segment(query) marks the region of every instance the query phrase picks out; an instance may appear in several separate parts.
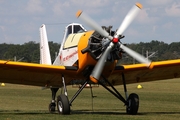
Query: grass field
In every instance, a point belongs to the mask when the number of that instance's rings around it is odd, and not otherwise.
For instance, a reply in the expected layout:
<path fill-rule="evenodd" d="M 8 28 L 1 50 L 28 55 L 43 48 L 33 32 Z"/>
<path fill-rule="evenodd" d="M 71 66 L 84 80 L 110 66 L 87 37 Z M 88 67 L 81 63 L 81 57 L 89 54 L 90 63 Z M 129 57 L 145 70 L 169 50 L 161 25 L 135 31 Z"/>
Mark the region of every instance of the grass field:
<path fill-rule="evenodd" d="M 134 92 L 138 94 L 140 99 L 140 106 L 139 110 L 138 115 L 127 115 L 125 112 L 125 107 L 123 103 L 117 99 L 102 87 L 93 88 L 93 92 L 96 97 L 92 100 L 89 87 L 83 90 L 83 91 L 77 98 L 73 103 L 71 110 L 72 110 L 71 115 L 67 115 L 63 116 L 58 114 L 57 112 L 54 114 L 50 114 L 48 110 L 48 106 L 50 102 L 51 98 L 51 94 L 50 90 L 43 90 L 39 87 L 16 85 L 8 84 L 4 87 L 0 87 L 0 120 L 33 120 L 33 119 L 38 120 L 43 120 L 58 119 L 65 120 L 72 119 L 85 120 L 96 119 L 111 120 L 115 119 L 132 120 L 176 120 L 180 118 L 180 79 L 171 79 L 173 80 L 158 81 L 154 82 L 142 83 L 140 84 L 144 87 L 141 89 L 136 88 L 138 84 L 133 84 L 127 85 L 128 93 Z M 70 85 L 68 88 L 69 99 L 76 92 L 78 88 L 73 88 Z M 115 87 L 124 95 L 123 88 L 122 86 Z"/>

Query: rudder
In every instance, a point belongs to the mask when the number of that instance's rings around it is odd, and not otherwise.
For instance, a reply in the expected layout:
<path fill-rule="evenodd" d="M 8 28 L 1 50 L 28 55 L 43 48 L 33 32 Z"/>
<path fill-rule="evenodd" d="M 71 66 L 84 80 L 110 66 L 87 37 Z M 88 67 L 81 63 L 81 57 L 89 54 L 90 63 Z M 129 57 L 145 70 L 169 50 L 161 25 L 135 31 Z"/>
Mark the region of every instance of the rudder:
<path fill-rule="evenodd" d="M 43 23 L 42 26 L 40 28 L 40 64 L 46 64 L 51 65 L 52 63 L 51 62 L 51 58 L 49 48 L 48 40 L 47 36 L 46 27 Z"/>

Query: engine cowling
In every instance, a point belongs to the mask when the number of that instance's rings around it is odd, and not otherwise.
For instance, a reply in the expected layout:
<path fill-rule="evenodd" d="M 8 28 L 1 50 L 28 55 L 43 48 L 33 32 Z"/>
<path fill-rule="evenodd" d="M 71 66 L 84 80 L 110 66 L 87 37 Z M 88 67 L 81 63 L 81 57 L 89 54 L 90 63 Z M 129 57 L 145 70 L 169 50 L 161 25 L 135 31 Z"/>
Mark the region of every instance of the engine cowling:
<path fill-rule="evenodd" d="M 89 39 L 88 44 L 88 45 L 84 50 L 83 48 L 82 53 L 86 53 L 86 52 L 90 53 L 91 57 L 96 60 L 98 60 L 102 55 L 102 54 L 110 43 L 110 41 L 106 38 L 102 37 L 99 33 L 95 31 L 91 36 Z M 110 61 L 118 60 L 122 57 L 121 56 L 122 51 L 119 46 L 115 46 L 117 47 L 113 49 L 110 53 L 110 55 L 109 55 L 107 60 Z M 105 30 L 112 36 L 114 35 L 115 31 L 110 30 L 112 29 L 112 26 L 107 27 L 103 26 L 101 27 Z"/>

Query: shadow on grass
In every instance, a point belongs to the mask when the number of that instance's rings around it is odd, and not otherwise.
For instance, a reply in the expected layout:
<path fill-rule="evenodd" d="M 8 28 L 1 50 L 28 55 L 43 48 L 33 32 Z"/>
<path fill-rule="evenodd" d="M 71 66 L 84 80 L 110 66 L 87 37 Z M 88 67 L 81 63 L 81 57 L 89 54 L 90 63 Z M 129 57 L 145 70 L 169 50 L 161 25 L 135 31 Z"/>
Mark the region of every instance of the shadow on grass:
<path fill-rule="evenodd" d="M 3 114 L 4 115 L 5 114 L 18 115 L 36 115 L 40 114 L 38 115 L 47 114 L 52 114 L 48 112 L 50 111 L 44 110 L 37 111 L 33 111 L 19 110 L 0 110 L 0 115 Z"/>
<path fill-rule="evenodd" d="M 180 114 L 180 111 L 174 112 L 163 112 L 157 111 L 159 112 L 142 112 L 137 114 L 140 115 L 165 115 L 166 114 L 167 115 Z"/>
<path fill-rule="evenodd" d="M 101 109 L 102 110 L 98 110 L 96 109 L 95 111 L 89 110 L 73 110 L 72 109 L 71 114 L 77 115 L 86 114 L 104 115 L 129 115 L 123 110 L 119 110 L 105 111 Z M 0 115 L 3 114 L 3 115 L 7 114 L 8 116 L 8 114 L 13 115 L 39 115 L 58 114 L 58 111 L 57 111 L 54 113 L 50 113 L 49 111 L 45 110 L 32 111 L 20 110 L 0 110 Z M 141 112 L 136 115 L 142 116 L 147 115 L 167 115 L 180 114 L 180 112 L 176 111 L 178 112 Z"/>
<path fill-rule="evenodd" d="M 96 109 L 95 111 L 89 110 L 73 110 L 72 109 L 71 114 L 93 114 L 106 115 L 126 115 L 125 111 L 124 113 L 122 112 L 118 112 L 121 110 L 117 109 L 119 110 L 106 111 L 101 109 L 99 110 Z"/>
<path fill-rule="evenodd" d="M 129 115 L 123 110 L 118 110 L 120 109 L 116 110 L 108 111 L 98 110 L 94 111 L 88 110 L 74 110 L 70 113 L 73 114 L 92 114 L 107 115 Z M 180 114 L 180 111 L 176 111 L 178 112 L 141 112 L 136 115 L 142 116 L 145 115 L 165 115 L 166 114 L 167 115 Z"/>

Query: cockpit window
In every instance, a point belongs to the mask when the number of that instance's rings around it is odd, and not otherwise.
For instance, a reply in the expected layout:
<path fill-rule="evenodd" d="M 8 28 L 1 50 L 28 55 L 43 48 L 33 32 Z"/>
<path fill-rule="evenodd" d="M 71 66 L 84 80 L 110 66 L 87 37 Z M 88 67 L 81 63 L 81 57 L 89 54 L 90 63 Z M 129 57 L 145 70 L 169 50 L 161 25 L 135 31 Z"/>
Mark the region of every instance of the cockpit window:
<path fill-rule="evenodd" d="M 64 41 L 63 49 L 67 49 L 68 48 L 77 46 L 81 36 L 82 36 L 83 32 L 87 31 L 85 30 L 87 29 L 84 29 L 82 25 L 78 24 L 70 24 L 67 28 L 66 26 Z"/>
<path fill-rule="evenodd" d="M 66 39 L 69 35 L 70 34 L 81 33 L 85 31 L 84 27 L 83 29 L 82 26 L 78 25 L 71 25 L 67 27 L 66 33 L 66 37 L 65 37 Z"/>
<path fill-rule="evenodd" d="M 72 26 L 70 26 L 67 28 L 66 39 L 70 33 L 71 35 L 72 33 Z"/>
<path fill-rule="evenodd" d="M 84 32 L 84 30 L 81 26 L 77 25 L 74 25 L 73 33 L 79 33 Z"/>

